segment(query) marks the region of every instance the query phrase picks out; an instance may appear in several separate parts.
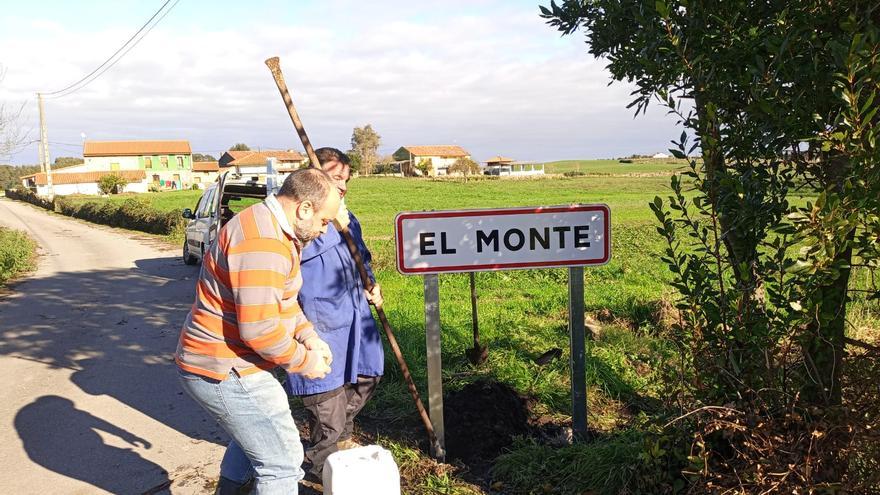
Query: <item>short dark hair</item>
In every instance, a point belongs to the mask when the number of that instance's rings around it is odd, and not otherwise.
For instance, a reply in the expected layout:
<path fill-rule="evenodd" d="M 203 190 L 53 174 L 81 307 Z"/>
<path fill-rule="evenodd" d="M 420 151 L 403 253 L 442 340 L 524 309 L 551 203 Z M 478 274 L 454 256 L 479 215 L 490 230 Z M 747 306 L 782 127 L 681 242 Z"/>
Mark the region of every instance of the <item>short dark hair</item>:
<path fill-rule="evenodd" d="M 311 201 L 315 210 L 322 208 L 327 198 L 330 191 L 333 190 L 331 177 L 325 172 L 316 168 L 303 168 L 291 172 L 284 181 L 277 195 L 289 198 L 299 203 L 306 201 Z"/>
<path fill-rule="evenodd" d="M 347 154 L 338 149 L 330 147 L 323 147 L 315 150 L 315 155 L 322 166 L 331 161 L 337 161 L 350 167 L 351 161 Z"/>

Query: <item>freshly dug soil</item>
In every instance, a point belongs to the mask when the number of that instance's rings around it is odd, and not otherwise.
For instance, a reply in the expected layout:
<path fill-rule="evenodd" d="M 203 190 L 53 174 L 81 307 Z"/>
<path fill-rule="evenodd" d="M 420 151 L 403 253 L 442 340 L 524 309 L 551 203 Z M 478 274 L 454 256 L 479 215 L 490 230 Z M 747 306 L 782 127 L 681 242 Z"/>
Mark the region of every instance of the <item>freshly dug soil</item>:
<path fill-rule="evenodd" d="M 507 385 L 498 382 L 481 380 L 467 385 L 461 390 L 448 393 L 444 399 L 444 417 L 447 458 L 459 460 L 466 464 L 482 464 L 489 463 L 501 453 L 504 448 L 510 446 L 515 436 L 525 436 L 533 433 L 532 420 L 532 411 L 535 401 L 517 392 Z"/>

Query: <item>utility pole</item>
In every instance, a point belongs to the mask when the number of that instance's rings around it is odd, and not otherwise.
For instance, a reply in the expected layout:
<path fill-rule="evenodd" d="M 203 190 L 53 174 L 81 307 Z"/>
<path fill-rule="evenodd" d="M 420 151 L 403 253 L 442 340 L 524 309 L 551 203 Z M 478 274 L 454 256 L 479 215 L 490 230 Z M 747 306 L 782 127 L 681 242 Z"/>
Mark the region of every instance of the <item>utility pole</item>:
<path fill-rule="evenodd" d="M 41 169 L 46 173 L 48 190 L 50 198 L 54 195 L 52 180 L 51 163 L 49 154 L 47 128 L 44 111 L 43 99 L 41 93 L 37 93 L 39 106 L 40 126 L 40 149 Z"/>

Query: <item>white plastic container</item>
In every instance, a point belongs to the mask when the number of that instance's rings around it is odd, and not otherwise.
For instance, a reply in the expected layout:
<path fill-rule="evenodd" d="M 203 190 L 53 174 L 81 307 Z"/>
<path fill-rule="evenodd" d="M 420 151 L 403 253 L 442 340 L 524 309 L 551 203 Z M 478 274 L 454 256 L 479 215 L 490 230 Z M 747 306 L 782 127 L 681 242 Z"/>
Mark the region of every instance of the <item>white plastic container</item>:
<path fill-rule="evenodd" d="M 325 495 L 400 495 L 400 478 L 398 468 L 390 452 L 378 445 L 371 445 L 340 451 L 332 454 L 326 459 L 323 471 L 323 487 Z"/>

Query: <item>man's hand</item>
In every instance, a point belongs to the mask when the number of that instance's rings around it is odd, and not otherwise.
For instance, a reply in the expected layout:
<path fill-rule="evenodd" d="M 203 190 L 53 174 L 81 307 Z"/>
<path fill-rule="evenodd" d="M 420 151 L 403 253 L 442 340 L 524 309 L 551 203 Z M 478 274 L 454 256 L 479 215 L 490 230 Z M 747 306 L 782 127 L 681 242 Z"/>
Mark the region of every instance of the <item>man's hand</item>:
<path fill-rule="evenodd" d="M 316 363 L 312 371 L 303 374 L 304 377 L 308 379 L 322 379 L 332 370 L 319 350 L 310 350 L 308 354 L 313 354 L 312 359 L 315 359 Z"/>
<path fill-rule="evenodd" d="M 331 351 L 328 344 L 317 336 L 315 336 L 306 340 L 303 344 L 307 350 L 318 352 L 328 367 L 331 364 L 333 359 Z"/>
<path fill-rule="evenodd" d="M 341 198 L 340 203 L 340 207 L 336 217 L 334 220 L 334 223 L 337 228 L 337 230 L 341 231 L 348 227 L 350 220 L 349 214 L 343 198 Z"/>
<path fill-rule="evenodd" d="M 381 308 L 384 301 L 381 291 L 380 285 L 377 282 L 373 287 L 372 291 L 364 291 L 366 299 L 377 308 Z"/>

